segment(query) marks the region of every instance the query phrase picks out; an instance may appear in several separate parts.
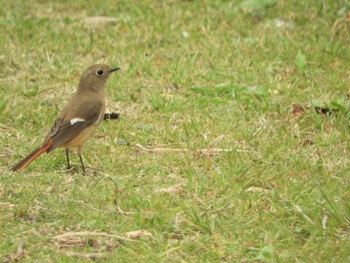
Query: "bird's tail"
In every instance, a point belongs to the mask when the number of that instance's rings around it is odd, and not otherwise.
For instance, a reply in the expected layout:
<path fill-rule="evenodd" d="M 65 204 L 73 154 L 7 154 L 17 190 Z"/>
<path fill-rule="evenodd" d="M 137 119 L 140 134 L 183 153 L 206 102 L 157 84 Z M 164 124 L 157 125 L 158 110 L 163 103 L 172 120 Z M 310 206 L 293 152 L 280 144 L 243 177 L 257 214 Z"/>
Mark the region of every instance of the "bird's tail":
<path fill-rule="evenodd" d="M 22 160 L 15 165 L 11 168 L 11 171 L 19 171 L 23 169 L 28 166 L 28 165 L 42 154 L 48 150 L 52 145 L 53 144 L 53 140 L 51 139 L 49 139 L 46 144 L 43 145 L 39 147 Z"/>

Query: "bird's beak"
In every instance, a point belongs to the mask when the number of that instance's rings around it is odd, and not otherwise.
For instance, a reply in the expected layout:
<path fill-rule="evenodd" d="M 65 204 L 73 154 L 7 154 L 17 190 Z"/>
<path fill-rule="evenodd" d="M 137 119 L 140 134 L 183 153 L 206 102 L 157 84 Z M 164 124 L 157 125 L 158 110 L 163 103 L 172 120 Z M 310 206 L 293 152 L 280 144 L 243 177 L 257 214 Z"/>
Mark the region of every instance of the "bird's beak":
<path fill-rule="evenodd" d="M 115 71 L 120 70 L 120 68 L 118 67 L 114 68 L 112 68 L 107 72 L 111 73 Z"/>

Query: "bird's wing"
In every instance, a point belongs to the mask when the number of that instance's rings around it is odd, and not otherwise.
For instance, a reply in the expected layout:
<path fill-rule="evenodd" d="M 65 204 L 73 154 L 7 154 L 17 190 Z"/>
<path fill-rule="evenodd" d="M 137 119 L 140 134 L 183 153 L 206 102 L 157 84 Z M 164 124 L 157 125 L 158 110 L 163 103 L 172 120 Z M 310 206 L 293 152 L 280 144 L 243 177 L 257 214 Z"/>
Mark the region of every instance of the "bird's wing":
<path fill-rule="evenodd" d="M 56 148 L 61 146 L 81 133 L 83 130 L 92 125 L 97 125 L 100 120 L 102 113 L 103 107 L 102 103 L 97 101 L 93 102 L 89 102 L 83 103 L 76 109 L 74 113 L 70 112 L 70 113 L 66 118 L 58 117 L 55 122 L 47 136 L 44 144 L 51 138 L 53 141 L 53 145 L 48 149 L 48 153 Z"/>

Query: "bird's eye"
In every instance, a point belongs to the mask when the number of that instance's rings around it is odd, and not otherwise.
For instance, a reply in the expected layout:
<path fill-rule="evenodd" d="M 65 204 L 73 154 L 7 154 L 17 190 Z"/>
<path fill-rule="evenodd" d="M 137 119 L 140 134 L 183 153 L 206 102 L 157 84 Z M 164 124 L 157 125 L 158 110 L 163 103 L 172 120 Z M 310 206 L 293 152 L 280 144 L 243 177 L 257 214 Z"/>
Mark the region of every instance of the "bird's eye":
<path fill-rule="evenodd" d="M 102 76 L 104 75 L 104 71 L 102 70 L 97 70 L 96 73 L 97 75 Z"/>

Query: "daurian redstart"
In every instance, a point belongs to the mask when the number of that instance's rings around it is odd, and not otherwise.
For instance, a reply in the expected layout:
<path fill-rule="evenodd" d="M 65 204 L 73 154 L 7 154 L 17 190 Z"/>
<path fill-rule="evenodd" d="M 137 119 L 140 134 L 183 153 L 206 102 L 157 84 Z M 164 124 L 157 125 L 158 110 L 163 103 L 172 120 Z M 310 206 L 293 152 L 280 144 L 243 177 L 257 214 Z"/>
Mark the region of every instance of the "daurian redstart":
<path fill-rule="evenodd" d="M 48 153 L 59 147 L 65 147 L 68 169 L 70 169 L 69 154 L 69 149 L 76 146 L 82 167 L 83 173 L 85 173 L 85 168 L 81 154 L 84 143 L 92 136 L 103 119 L 105 111 L 105 103 L 104 86 L 110 74 L 121 68 L 111 68 L 103 63 L 91 66 L 85 70 L 80 79 L 79 85 L 75 93 L 70 101 L 63 110 L 55 121 L 43 144 L 18 163 L 11 168 L 12 171 L 18 171 L 23 169 L 42 154 L 46 152 Z"/>

